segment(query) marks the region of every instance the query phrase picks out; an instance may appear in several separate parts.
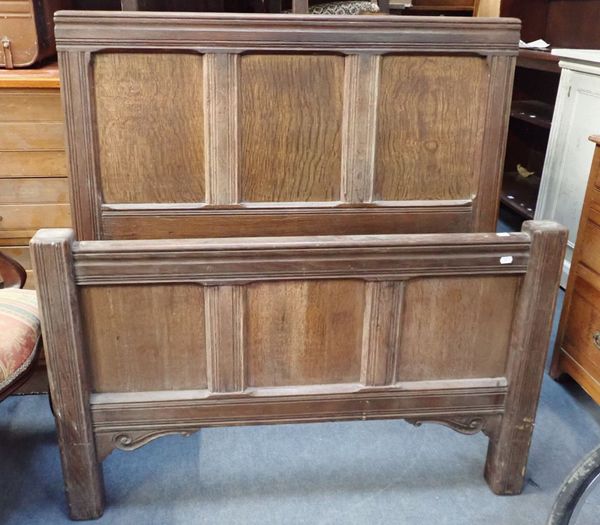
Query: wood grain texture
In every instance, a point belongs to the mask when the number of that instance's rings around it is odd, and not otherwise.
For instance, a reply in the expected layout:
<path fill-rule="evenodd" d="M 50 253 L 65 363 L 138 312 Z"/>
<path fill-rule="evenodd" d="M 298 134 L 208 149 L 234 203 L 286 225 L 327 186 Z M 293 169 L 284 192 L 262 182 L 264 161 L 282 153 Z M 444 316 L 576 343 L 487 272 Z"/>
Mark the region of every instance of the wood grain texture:
<path fill-rule="evenodd" d="M 250 285 L 247 289 L 247 315 L 246 342 L 247 379 L 249 386 L 264 387 L 336 383 L 357 383 L 360 378 L 360 361 L 362 338 L 362 323 L 364 312 L 364 284 L 359 281 L 339 280 L 319 282 L 263 283 Z"/>
<path fill-rule="evenodd" d="M 445 279 L 430 279 L 414 280 L 407 284 L 404 297 L 402 330 L 397 361 L 396 381 L 403 381 L 487 377 L 500 377 L 505 376 L 513 311 L 520 277 L 453 277 Z M 455 330 L 458 325 L 462 330 Z"/>
<path fill-rule="evenodd" d="M 68 184 L 66 178 L 34 178 L 4 179 L 0 178 L 0 204 L 50 204 L 55 203 L 64 204 L 68 203 Z"/>
<path fill-rule="evenodd" d="M 492 234 L 467 234 L 348 236 L 202 239 L 143 241 L 88 241 L 79 245 L 75 254 L 77 283 L 83 285 L 103 285 L 107 284 L 199 282 L 211 285 L 244 284 L 260 279 L 285 281 L 290 280 L 331 279 L 401 280 L 407 278 L 470 275 L 523 275 L 528 265 L 529 244 L 526 235 L 514 233 L 507 236 Z"/>
<path fill-rule="evenodd" d="M 486 479 L 491 489 L 498 494 L 519 494 L 523 488 L 527 462 L 546 357 L 551 335 L 552 321 L 568 233 L 566 228 L 547 221 L 526 221 L 521 229 L 531 236 L 531 251 L 528 271 L 521 286 L 514 314 L 510 343 L 511 349 L 507 365 L 508 388 L 506 410 L 500 425 L 490 437 L 485 472 Z"/>
<path fill-rule="evenodd" d="M 600 213 L 592 211 L 589 213 L 587 224 L 584 225 L 584 241 L 580 249 L 580 262 L 600 275 L 600 225 L 594 219 L 598 220 L 600 217 Z"/>
<path fill-rule="evenodd" d="M 81 290 L 81 302 L 85 329 L 87 336 L 87 358 L 90 364 L 91 386 L 94 392 L 122 392 L 203 388 L 207 386 L 203 289 L 193 285 L 157 286 L 88 287 Z"/>
<path fill-rule="evenodd" d="M 37 122 L 0 122 L 0 150 L 26 151 L 33 150 L 64 151 L 64 126 L 62 122 L 46 122 L 42 125 Z"/>
<path fill-rule="evenodd" d="M 481 115 L 485 111 L 489 70 L 485 59 L 477 57 L 421 56 L 383 56 L 381 64 L 381 83 L 378 108 L 374 198 L 379 200 L 471 199 L 477 191 L 474 161 L 482 145 Z"/>
<path fill-rule="evenodd" d="M 420 205 L 413 206 L 399 207 L 295 208 L 287 209 L 265 208 L 261 210 L 249 209 L 224 209 L 166 210 L 162 209 L 132 210 L 105 209 L 102 213 L 103 234 L 106 239 L 144 239 L 211 237 L 234 237 L 242 233 L 250 237 L 255 236 L 324 235 L 416 233 L 459 232 L 473 231 L 472 205 Z"/>
<path fill-rule="evenodd" d="M 58 228 L 67 227 L 71 224 L 70 217 L 70 209 L 68 204 L 0 204 L 0 231 L 6 230 L 23 231 L 27 232 L 41 228 Z M 25 233 L 25 237 L 30 235 Z"/>
<path fill-rule="evenodd" d="M 344 93 L 344 107 L 342 157 L 342 200 L 349 202 L 371 202 L 373 195 L 377 106 L 379 92 L 380 56 L 364 54 L 361 55 L 351 55 L 346 58 Z"/>
<path fill-rule="evenodd" d="M 365 311 L 363 333 L 363 350 L 361 366 L 361 383 L 368 385 L 388 385 L 395 382 L 395 371 L 400 342 L 402 307 L 405 282 L 368 282 L 366 286 Z"/>
<path fill-rule="evenodd" d="M 103 197 L 105 202 L 204 202 L 204 128 L 202 82 L 202 57 L 196 54 L 135 53 L 108 53 L 95 55 L 93 66 L 96 120 Z"/>
<path fill-rule="evenodd" d="M 575 280 L 576 289 L 571 299 L 570 312 L 561 346 L 561 350 L 577 362 L 594 378 L 600 377 L 600 353 L 595 341 L 595 337 L 600 331 L 600 312 L 596 307 L 600 298 L 600 292 L 584 279 L 579 278 Z"/>
<path fill-rule="evenodd" d="M 20 121 L 31 122 L 63 122 L 63 117 L 59 91 L 56 89 L 40 89 L 30 90 L 18 89 L 0 89 L 0 122 L 16 122 Z"/>
<path fill-rule="evenodd" d="M 90 415 L 89 396 L 91 391 L 84 348 L 83 333 L 77 290 L 73 277 L 72 246 L 74 238 L 72 230 L 46 230 L 34 238 L 31 243 L 35 271 L 39 278 L 39 304 L 45 354 L 48 365 L 49 379 L 70 516 L 74 519 L 91 519 L 103 515 L 104 491 L 101 467 L 98 462 Z"/>
<path fill-rule="evenodd" d="M 204 57 L 205 125 L 206 161 L 206 202 L 210 204 L 224 205 L 237 203 L 239 199 L 238 160 L 239 139 L 238 120 L 239 113 L 238 102 L 239 68 L 239 56 L 233 54 L 209 53 Z"/>
<path fill-rule="evenodd" d="M 61 93 L 64 108 L 70 108 L 65 113 L 66 136 L 69 165 L 69 176 L 72 213 L 78 239 L 101 238 L 102 228 L 100 217 L 100 208 L 101 200 L 97 144 L 98 139 L 93 106 L 91 68 L 91 53 L 79 50 L 74 52 L 62 53 L 58 56 L 60 69 Z"/>
<path fill-rule="evenodd" d="M 205 312 L 206 340 L 208 359 L 208 389 L 212 392 L 232 392 L 243 391 L 245 387 L 244 340 L 245 296 L 243 287 L 237 286 L 221 286 L 217 287 L 206 287 L 205 292 Z"/>
<path fill-rule="evenodd" d="M 498 197 L 501 188 L 506 148 L 506 141 L 510 116 L 510 108 L 516 61 L 516 57 L 510 56 L 492 56 L 488 58 L 489 70 L 489 83 L 485 105 L 485 110 L 482 114 L 477 133 L 482 134 L 481 150 L 475 150 L 476 155 L 473 162 L 476 181 L 477 195 L 474 201 L 473 218 L 473 227 L 475 231 L 495 231 L 500 201 Z"/>
<path fill-rule="evenodd" d="M 240 132 L 241 148 L 240 169 L 241 201 L 256 202 L 336 201 L 340 199 L 341 138 L 344 74 L 344 57 L 328 55 L 283 55 L 244 55 L 240 63 L 240 99 L 241 111 Z"/>
<path fill-rule="evenodd" d="M 0 177 L 5 178 L 38 177 L 67 177 L 66 154 L 63 149 L 62 151 L 0 151 Z"/>

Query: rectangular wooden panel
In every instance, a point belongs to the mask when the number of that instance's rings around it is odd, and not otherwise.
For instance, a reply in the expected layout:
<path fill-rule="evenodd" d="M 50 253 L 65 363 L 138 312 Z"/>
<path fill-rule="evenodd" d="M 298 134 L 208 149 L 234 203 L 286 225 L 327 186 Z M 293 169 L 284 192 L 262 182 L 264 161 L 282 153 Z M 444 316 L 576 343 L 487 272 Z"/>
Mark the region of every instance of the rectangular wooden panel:
<path fill-rule="evenodd" d="M 405 290 L 399 353 L 397 357 L 396 381 L 402 381 L 487 377 L 500 377 L 505 375 L 514 308 L 521 279 L 517 277 L 455 277 L 415 280 L 408 283 Z"/>
<path fill-rule="evenodd" d="M 240 165 L 241 201 L 270 202 L 336 201 L 340 199 L 341 167 L 341 138 L 344 74 L 344 57 L 332 55 L 261 55 L 251 54 L 242 57 L 240 64 L 241 142 Z"/>
<path fill-rule="evenodd" d="M 0 204 L 39 204 L 68 203 L 68 183 L 66 178 L 27 178 L 9 179 L 0 179 Z"/>
<path fill-rule="evenodd" d="M 195 285 L 157 285 L 151 286 L 131 285 L 118 287 L 89 287 L 81 290 L 81 298 L 87 342 L 87 348 L 93 391 L 98 392 L 121 392 L 207 388 L 203 288 Z"/>
<path fill-rule="evenodd" d="M 382 57 L 381 70 L 381 83 L 378 104 L 377 135 L 374 200 L 405 200 L 469 199 L 477 193 L 478 161 L 484 139 L 484 124 L 489 74 L 486 59 L 481 57 L 433 56 L 404 56 L 391 55 Z"/>
<path fill-rule="evenodd" d="M 352 280 L 335 280 L 253 284 L 248 286 L 246 314 L 247 320 L 245 353 L 248 386 L 260 387 L 359 382 L 364 304 L 364 282 Z"/>
<path fill-rule="evenodd" d="M 60 93 L 58 89 L 2 89 L 0 92 L 0 122 L 12 121 L 45 122 L 52 121 L 61 123 L 64 119 L 61 106 Z"/>
<path fill-rule="evenodd" d="M 202 56 L 191 53 L 113 53 L 96 54 L 93 69 L 98 141 L 103 198 L 106 203 L 168 203 L 204 201 L 204 128 L 202 82 L 203 75 Z"/>
<path fill-rule="evenodd" d="M 0 177 L 12 178 L 29 177 L 67 177 L 66 153 L 63 149 L 58 151 L 0 151 Z"/>

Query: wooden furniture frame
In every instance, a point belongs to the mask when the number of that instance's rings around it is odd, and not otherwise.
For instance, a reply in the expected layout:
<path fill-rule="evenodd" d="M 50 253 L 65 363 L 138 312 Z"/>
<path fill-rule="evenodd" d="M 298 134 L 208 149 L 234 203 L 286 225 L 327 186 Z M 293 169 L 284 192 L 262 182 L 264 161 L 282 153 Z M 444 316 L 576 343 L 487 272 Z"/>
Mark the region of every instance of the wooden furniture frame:
<path fill-rule="evenodd" d="M 432 17 L 253 15 L 146 13 L 59 12 L 56 16 L 56 33 L 66 120 L 74 228 L 79 240 L 117 239 L 457 232 L 495 230 L 511 89 L 520 26 L 518 20 Z"/>
<path fill-rule="evenodd" d="M 404 418 L 413 423 L 438 422 L 468 435 L 483 430 L 490 438 L 485 475 L 492 490 L 501 495 L 521 492 L 548 344 L 567 231 L 554 223 L 526 222 L 522 233 L 294 237 L 180 240 L 96 241 L 75 242 L 72 230 L 40 230 L 30 244 L 37 274 L 43 332 L 70 513 L 74 519 L 95 518 L 103 512 L 103 485 L 100 463 L 113 449 L 132 450 L 170 433 L 188 434 L 208 426 L 390 418 Z"/>

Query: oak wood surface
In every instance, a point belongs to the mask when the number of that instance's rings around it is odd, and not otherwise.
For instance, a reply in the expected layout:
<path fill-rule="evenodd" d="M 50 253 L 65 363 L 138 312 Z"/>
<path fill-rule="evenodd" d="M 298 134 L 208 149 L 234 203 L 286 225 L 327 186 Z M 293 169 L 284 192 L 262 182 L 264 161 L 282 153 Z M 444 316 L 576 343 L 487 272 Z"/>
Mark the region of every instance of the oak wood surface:
<path fill-rule="evenodd" d="M 95 105 L 97 120 L 102 194 L 105 202 L 190 202 L 204 201 L 204 160 L 202 82 L 202 59 L 196 54 L 136 53 L 103 53 L 95 56 L 93 63 Z M 168 82 L 170 89 L 163 89 L 163 82 Z"/>
<path fill-rule="evenodd" d="M 492 277 L 486 278 L 460 277 L 443 280 L 433 279 L 412 280 L 406 287 L 403 327 L 399 344 L 402 349 L 397 364 L 396 376 L 398 381 L 410 381 L 480 377 L 499 377 L 504 375 L 509 348 L 510 327 L 520 279 L 509 276 L 504 278 Z M 456 330 L 456 326 L 461 326 L 462 330 Z"/>
<path fill-rule="evenodd" d="M 347 280 L 343 281 L 302 281 L 290 283 L 255 283 L 247 288 L 247 315 L 246 342 L 248 387 L 270 387 L 312 384 L 345 383 L 358 383 L 360 379 L 360 364 L 364 309 L 364 282 Z"/>
<path fill-rule="evenodd" d="M 47 89 L 25 90 L 21 88 L 19 89 L 2 89 L 0 100 L 0 122 L 17 122 L 21 121 L 32 122 L 41 122 L 54 121 L 61 122 L 63 118 L 60 100 L 56 89 Z"/>
<path fill-rule="evenodd" d="M 389 55 L 382 58 L 377 130 L 376 169 L 374 185 L 374 199 L 396 201 L 409 200 L 439 200 L 468 199 L 477 194 L 479 165 L 475 161 L 482 148 L 485 105 L 488 95 L 489 67 L 485 59 L 480 57 L 430 56 L 399 56 Z"/>
<path fill-rule="evenodd" d="M 66 156 L 64 150 L 56 151 L 45 151 L 0 151 L 0 177 L 5 178 L 40 177 L 67 177 Z"/>
<path fill-rule="evenodd" d="M 0 178 L 0 204 L 66 204 L 68 203 L 68 184 L 65 177 L 57 177 L 55 178 Z"/>
<path fill-rule="evenodd" d="M 490 20 L 407 17 L 248 16 L 213 14 L 65 12 L 57 14 L 57 31 L 72 176 L 73 216 L 79 239 L 262 235 L 299 235 L 494 230 L 512 77 L 517 52 L 518 22 L 512 19 Z M 176 148 L 131 147 L 140 141 L 130 123 L 142 126 L 150 120 L 148 136 L 165 135 L 164 145 L 177 137 Z M 184 87 L 170 76 L 183 61 L 194 61 L 203 78 L 190 77 Z M 125 71 L 137 86 L 130 96 L 116 97 L 118 78 Z M 152 120 L 157 111 L 175 132 L 153 128 Z M 158 192 L 148 190 L 141 177 L 151 178 Z M 118 180 L 128 184 L 121 193 L 110 188 Z M 429 86 L 425 97 L 417 93 L 414 86 Z M 110 120 L 116 140 L 103 129 Z M 184 128 L 179 117 L 193 112 Z M 331 216 L 330 207 L 344 208 Z"/>
<path fill-rule="evenodd" d="M 0 122 L 0 136 L 2 139 L 1 146 L 3 150 L 20 151 L 39 150 L 64 151 L 64 127 L 62 122 L 47 122 L 42 125 L 36 122 Z"/>
<path fill-rule="evenodd" d="M 45 353 L 47 361 L 50 387 L 59 442 L 70 516 L 74 519 L 92 519 L 103 515 L 104 491 L 101 466 L 98 462 L 93 429 L 91 422 L 89 399 L 90 391 L 86 358 L 83 352 L 84 344 L 77 288 L 72 278 L 72 256 L 73 232 L 69 230 L 57 230 L 63 232 L 59 241 L 56 236 L 49 246 L 32 240 L 31 247 L 34 258 L 34 266 L 39 282 L 39 304 Z M 36 234 L 38 241 L 44 236 Z"/>
<path fill-rule="evenodd" d="M 240 61 L 240 96 L 241 102 L 240 157 L 241 201 L 276 202 L 331 201 L 340 200 L 341 133 L 343 94 L 344 58 L 340 56 L 290 55 L 245 55 Z"/>
<path fill-rule="evenodd" d="M 206 388 L 206 363 L 203 288 L 191 285 L 182 285 L 174 287 L 162 287 L 127 286 L 118 288 L 94 287 L 84 288 L 81 293 L 81 306 L 91 373 L 91 387 L 94 392 L 120 392 Z"/>

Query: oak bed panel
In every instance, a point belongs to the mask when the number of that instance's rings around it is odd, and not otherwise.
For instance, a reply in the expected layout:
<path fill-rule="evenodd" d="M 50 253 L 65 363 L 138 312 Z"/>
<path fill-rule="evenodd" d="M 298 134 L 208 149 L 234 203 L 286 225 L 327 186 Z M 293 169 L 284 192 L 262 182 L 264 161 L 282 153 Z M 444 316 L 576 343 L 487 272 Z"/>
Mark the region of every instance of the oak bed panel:
<path fill-rule="evenodd" d="M 262 55 L 250 54 L 240 58 L 240 186 L 240 201 L 245 202 L 278 202 L 340 201 L 341 139 L 343 104 L 344 57 L 332 55 Z"/>
<path fill-rule="evenodd" d="M 155 285 L 151 286 L 131 285 L 116 287 L 86 287 L 81 290 L 81 300 L 91 383 L 94 392 L 131 392 L 207 388 L 204 301 L 204 292 L 202 286 L 180 285 Z"/>
<path fill-rule="evenodd" d="M 256 283 L 247 287 L 245 349 L 248 387 L 259 387 L 347 383 L 356 383 L 360 381 L 365 289 L 364 282 L 349 280 L 299 281 L 277 283 Z"/>
<path fill-rule="evenodd" d="M 203 57 L 197 54 L 143 53 L 96 53 L 91 66 L 92 71 L 100 183 L 103 203 L 175 203 L 204 201 L 204 125 L 202 84 L 203 74 Z"/>

